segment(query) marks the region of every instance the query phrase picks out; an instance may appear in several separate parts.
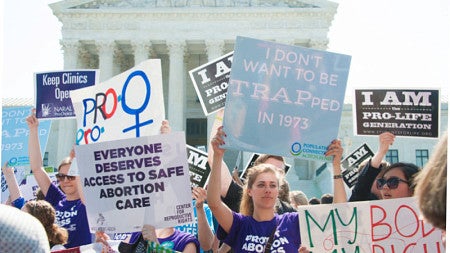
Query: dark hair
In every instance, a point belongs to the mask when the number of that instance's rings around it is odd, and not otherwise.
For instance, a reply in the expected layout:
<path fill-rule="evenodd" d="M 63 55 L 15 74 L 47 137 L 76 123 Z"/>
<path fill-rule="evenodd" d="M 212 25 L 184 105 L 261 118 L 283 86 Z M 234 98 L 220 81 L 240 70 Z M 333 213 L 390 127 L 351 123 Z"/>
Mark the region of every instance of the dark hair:
<path fill-rule="evenodd" d="M 398 163 L 394 163 L 389 166 L 383 171 L 381 171 L 381 173 L 380 177 L 384 177 L 385 174 L 389 171 L 398 168 L 402 171 L 405 177 L 408 182 L 409 187 L 414 193 L 414 189 L 416 184 L 414 181 L 414 178 L 416 174 L 420 171 L 420 168 L 416 165 L 411 163 L 397 162 Z"/>
<path fill-rule="evenodd" d="M 309 204 L 312 205 L 320 204 L 320 200 L 318 198 L 314 197 L 313 197 L 309 200 Z"/>
<path fill-rule="evenodd" d="M 320 203 L 323 204 L 329 204 L 333 203 L 333 195 L 328 193 L 327 194 L 323 194 L 321 197 Z"/>

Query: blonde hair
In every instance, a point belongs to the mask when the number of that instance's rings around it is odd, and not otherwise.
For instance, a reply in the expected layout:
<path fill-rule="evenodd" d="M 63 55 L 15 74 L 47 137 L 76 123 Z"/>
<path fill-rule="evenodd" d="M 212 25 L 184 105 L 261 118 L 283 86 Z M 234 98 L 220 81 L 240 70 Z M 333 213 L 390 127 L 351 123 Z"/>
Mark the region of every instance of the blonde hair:
<path fill-rule="evenodd" d="M 446 230 L 446 206 L 447 172 L 447 156 L 448 134 L 446 131 L 436 146 L 432 155 L 424 167 L 421 172 L 419 172 L 415 179 L 416 185 L 415 190 L 415 194 L 418 200 L 419 209 L 427 222 L 440 229 Z"/>
<path fill-rule="evenodd" d="M 260 164 L 248 169 L 246 182 L 243 188 L 243 193 L 240 205 L 240 213 L 250 216 L 253 215 L 254 210 L 254 206 L 252 198 L 248 195 L 248 190 L 252 188 L 257 178 L 260 174 L 267 173 L 272 173 L 276 176 L 277 180 L 277 186 L 280 187 L 280 174 L 279 170 L 276 166 L 269 164 Z"/>
<path fill-rule="evenodd" d="M 67 165 L 71 165 L 72 161 L 72 158 L 70 157 L 65 157 L 61 162 L 58 167 L 58 172 L 59 172 L 62 166 Z"/>
<path fill-rule="evenodd" d="M 296 208 L 301 205 L 309 205 L 308 199 L 306 195 L 306 194 L 301 191 L 297 190 L 293 191 L 292 191 L 289 193 L 291 202 L 290 200 L 291 205 L 295 207 Z"/>

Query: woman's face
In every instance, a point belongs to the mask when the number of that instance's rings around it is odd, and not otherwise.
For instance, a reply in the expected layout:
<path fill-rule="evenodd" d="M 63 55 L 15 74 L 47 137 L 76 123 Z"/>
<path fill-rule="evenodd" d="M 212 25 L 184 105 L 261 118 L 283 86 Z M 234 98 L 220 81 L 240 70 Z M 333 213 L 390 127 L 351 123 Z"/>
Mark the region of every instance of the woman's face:
<path fill-rule="evenodd" d="M 67 195 L 76 194 L 78 194 L 78 184 L 79 176 L 76 176 L 74 180 L 70 180 L 66 177 L 65 177 L 60 180 L 58 180 L 59 184 L 59 185 L 64 193 Z M 65 175 L 69 172 L 70 166 L 70 164 L 64 164 L 66 165 L 62 165 L 59 170 L 58 173 Z"/>
<path fill-rule="evenodd" d="M 264 172 L 257 176 L 256 180 L 252 186 L 249 190 L 248 194 L 252 197 L 255 209 L 259 208 L 264 209 L 273 209 L 275 205 L 278 196 L 279 190 L 278 178 L 276 177 L 275 173 L 268 172 Z"/>
<path fill-rule="evenodd" d="M 390 199 L 407 197 L 411 197 L 413 193 L 412 192 L 409 188 L 409 184 L 406 182 L 408 181 L 405 176 L 403 172 L 400 168 L 394 168 L 385 173 L 382 179 L 387 180 L 392 180 L 396 178 L 401 179 L 398 181 L 398 185 L 397 188 L 391 186 L 392 190 L 388 187 L 388 183 L 384 184 L 380 190 L 381 195 L 383 199 Z"/>

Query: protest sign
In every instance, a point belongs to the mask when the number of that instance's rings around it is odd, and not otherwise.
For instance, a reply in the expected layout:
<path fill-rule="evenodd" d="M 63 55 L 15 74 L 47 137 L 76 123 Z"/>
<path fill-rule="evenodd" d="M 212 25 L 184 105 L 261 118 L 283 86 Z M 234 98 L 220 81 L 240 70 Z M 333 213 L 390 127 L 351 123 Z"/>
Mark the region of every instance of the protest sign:
<path fill-rule="evenodd" d="M 88 218 L 91 231 L 103 230 L 108 233 L 121 233 L 141 231 L 143 224 L 150 224 L 158 228 L 164 228 L 192 222 L 193 218 L 192 197 L 189 182 L 185 137 L 183 132 L 176 132 L 167 134 L 81 145 L 75 147 L 76 155 L 84 158 L 78 160 L 79 171 L 86 202 Z"/>
<path fill-rule="evenodd" d="M 70 96 L 70 90 L 78 89 L 95 85 L 99 82 L 99 77 L 98 70 L 83 70 L 69 70 L 49 72 L 35 73 L 34 78 L 35 79 L 36 117 L 49 119 L 58 118 L 75 118 L 75 113 Z"/>
<path fill-rule="evenodd" d="M 204 112 L 206 116 L 217 111 L 225 106 L 226 95 L 228 86 L 228 82 L 230 75 L 231 67 L 233 56 L 233 51 L 198 67 L 189 71 L 189 74 L 196 91 Z"/>
<path fill-rule="evenodd" d="M 77 123 L 76 144 L 80 145 L 99 142 L 159 134 L 161 123 L 165 118 L 164 102 L 162 84 L 161 67 L 159 59 L 151 59 L 141 63 L 133 68 L 114 77 L 99 85 L 71 91 L 70 94 L 76 113 Z"/>
<path fill-rule="evenodd" d="M 234 149 L 258 153 L 263 153 L 295 158 L 324 161 L 331 161 L 331 157 L 325 158 L 324 154 L 330 142 L 337 137 L 339 127 L 350 63 L 350 56 L 323 51 L 242 37 L 237 37 L 227 95 L 224 116 L 224 129 L 227 134 L 224 147 Z"/>
<path fill-rule="evenodd" d="M 416 201 L 413 197 L 386 200 L 355 202 L 299 207 L 299 220 L 302 245 L 307 247 L 312 253 L 343 252 L 370 252 L 374 253 L 395 252 L 421 253 L 426 252 L 445 252 L 441 237 L 441 231 L 424 222 L 421 217 Z"/>
<path fill-rule="evenodd" d="M 20 185 L 21 183 L 31 171 L 30 169 L 28 151 L 28 141 L 29 129 L 26 122 L 26 119 L 31 113 L 32 106 L 22 106 L 18 107 L 3 107 L 2 112 L 2 133 L 1 166 L 4 166 L 7 161 L 9 166 L 14 167 L 16 179 Z M 39 125 L 38 132 L 39 141 L 40 143 L 41 153 L 44 154 L 46 148 L 51 125 L 51 120 L 42 120 Z M 3 202 L 8 198 L 9 194 L 5 179 L 2 174 L 1 182 L 2 188 L 1 198 Z"/>
<path fill-rule="evenodd" d="M 186 145 L 187 151 L 187 155 L 189 169 L 190 179 L 191 188 L 196 187 L 200 187 L 204 188 L 208 180 L 209 176 L 211 170 L 208 161 L 208 155 L 207 153 L 189 145 Z"/>
<path fill-rule="evenodd" d="M 356 183 L 359 173 L 359 165 L 368 158 L 373 157 L 374 154 L 367 144 L 363 144 L 355 150 L 349 155 L 341 161 L 341 165 L 344 170 L 342 173 L 344 181 L 349 188 L 353 187 Z"/>
<path fill-rule="evenodd" d="M 438 138 L 439 134 L 440 121 L 439 117 L 440 109 L 440 99 L 439 90 L 429 89 L 355 89 L 354 120 L 355 135 L 378 135 L 386 131 L 390 132 L 397 136 L 423 137 L 430 138 Z"/>
<path fill-rule="evenodd" d="M 246 178 L 247 170 L 255 165 L 255 161 L 258 159 L 261 154 L 255 153 L 254 152 L 248 161 L 241 174 L 239 177 L 242 179 L 244 179 Z M 292 165 L 288 164 L 285 163 L 284 171 L 286 175 L 287 174 L 291 166 Z"/>

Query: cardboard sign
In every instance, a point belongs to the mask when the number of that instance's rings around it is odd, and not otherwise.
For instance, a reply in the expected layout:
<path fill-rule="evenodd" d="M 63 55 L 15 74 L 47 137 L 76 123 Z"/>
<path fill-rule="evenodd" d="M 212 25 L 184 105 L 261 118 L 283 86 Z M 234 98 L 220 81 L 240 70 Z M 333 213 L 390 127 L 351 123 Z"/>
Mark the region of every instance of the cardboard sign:
<path fill-rule="evenodd" d="M 330 142 L 338 136 L 341 114 L 350 64 L 350 56 L 323 51 L 242 37 L 237 37 L 235 47 L 233 61 L 224 114 L 225 148 L 261 153 L 279 155 L 285 157 L 324 161 L 331 161 L 331 157 L 325 158 L 324 154 Z"/>
<path fill-rule="evenodd" d="M 207 116 L 217 111 L 225 106 L 226 95 L 227 91 L 233 56 L 233 51 L 225 55 L 189 71 L 189 74 L 198 96 L 201 103 L 204 114 Z"/>
<path fill-rule="evenodd" d="M 364 143 L 364 144 L 359 147 L 355 150 L 349 155 L 341 161 L 341 166 L 345 169 L 342 173 L 344 181 L 349 188 L 353 187 L 356 184 L 359 173 L 358 169 L 360 164 L 367 159 L 371 157 L 373 157 L 374 154 L 367 144 Z"/>
<path fill-rule="evenodd" d="M 75 118 L 75 113 L 70 96 L 70 90 L 74 90 L 91 86 L 99 83 L 99 70 L 63 70 L 65 71 L 60 71 L 36 73 L 34 75 L 36 87 L 35 93 L 36 103 L 36 117 L 39 118 L 53 119 L 62 118 Z"/>
<path fill-rule="evenodd" d="M 208 155 L 207 153 L 189 145 L 186 145 L 187 151 L 187 157 L 189 168 L 190 180 L 191 188 L 196 187 L 200 187 L 204 188 L 208 182 L 209 176 L 211 169 L 208 162 Z"/>
<path fill-rule="evenodd" d="M 75 147 L 77 156 L 84 158 L 77 161 L 80 168 L 80 176 L 86 201 L 87 214 L 91 231 L 96 231 L 100 229 L 108 233 L 123 233 L 141 231 L 143 224 L 150 224 L 158 228 L 170 227 L 192 222 L 194 218 L 187 160 L 185 137 L 184 132 L 175 132 L 167 134 L 82 145 Z"/>
<path fill-rule="evenodd" d="M 141 63 L 133 68 L 114 77 L 99 85 L 72 91 L 70 93 L 76 113 L 77 123 L 76 144 L 80 145 L 92 143 L 145 136 L 159 134 L 161 123 L 165 118 L 160 59 L 151 59 Z"/>
<path fill-rule="evenodd" d="M 388 131 L 398 136 L 422 137 L 431 138 L 438 138 L 439 134 L 440 120 L 439 116 L 440 110 L 440 99 L 439 90 L 427 89 L 428 90 L 404 89 L 362 89 L 360 90 L 355 90 L 354 122 L 356 131 L 355 135 L 378 135 L 383 132 Z"/>
<path fill-rule="evenodd" d="M 385 200 L 356 202 L 337 204 L 328 204 L 304 206 L 299 206 L 299 220 L 302 245 L 307 247 L 312 252 L 328 253 L 343 252 L 371 252 L 375 253 L 390 252 L 406 252 L 410 253 L 437 252 L 445 252 L 441 237 L 441 231 L 434 228 L 420 219 L 421 216 L 414 197 Z"/>

